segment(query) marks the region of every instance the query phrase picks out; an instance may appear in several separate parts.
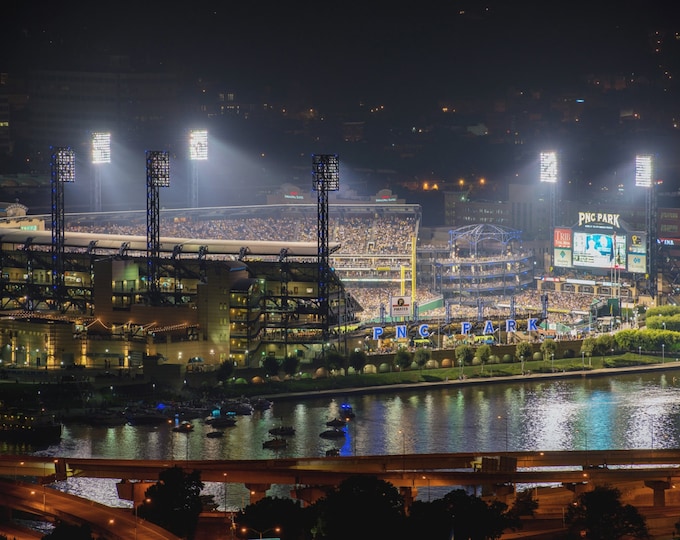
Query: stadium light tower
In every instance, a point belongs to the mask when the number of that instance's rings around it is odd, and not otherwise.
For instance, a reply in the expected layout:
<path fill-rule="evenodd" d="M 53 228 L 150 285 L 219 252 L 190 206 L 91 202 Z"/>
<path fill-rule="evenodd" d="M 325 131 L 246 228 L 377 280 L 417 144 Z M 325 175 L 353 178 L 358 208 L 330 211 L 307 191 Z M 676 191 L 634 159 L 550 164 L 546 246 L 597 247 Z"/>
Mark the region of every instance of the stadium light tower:
<path fill-rule="evenodd" d="M 96 212 L 102 212 L 102 201 L 101 197 L 102 187 L 102 169 L 103 165 L 111 163 L 111 134 L 107 132 L 92 132 L 92 163 L 94 166 L 93 202 L 92 208 Z"/>
<path fill-rule="evenodd" d="M 208 132 L 205 130 L 191 130 L 189 136 L 189 155 L 192 169 L 191 173 L 190 192 L 190 205 L 193 209 L 198 207 L 198 187 L 199 183 L 198 166 L 198 162 L 208 160 Z"/>
<path fill-rule="evenodd" d="M 647 234 L 647 243 L 646 247 L 647 259 L 647 278 L 649 286 L 649 292 L 652 298 L 656 297 L 657 288 L 656 265 L 656 243 L 657 239 L 656 228 L 656 222 L 654 218 L 656 211 L 656 199 L 654 191 L 653 176 L 653 156 L 643 154 L 636 156 L 635 171 L 635 186 L 640 187 L 645 189 L 645 227 Z"/>
<path fill-rule="evenodd" d="M 329 222 L 328 191 L 339 191 L 339 163 L 337 155 L 321 154 L 323 155 L 313 155 L 313 190 L 317 191 L 318 203 L 317 213 L 318 247 L 317 253 L 319 305 L 323 336 L 322 355 L 325 347 L 325 343 L 329 332 L 329 289 L 330 275 Z"/>
<path fill-rule="evenodd" d="M 553 151 L 540 152 L 540 164 L 539 179 L 541 183 L 549 184 L 549 236 L 551 239 L 551 264 L 554 268 L 554 230 L 556 226 L 557 204 L 557 191 L 558 171 L 557 154 Z"/>
<path fill-rule="evenodd" d="M 169 187 L 170 183 L 169 164 L 169 153 L 165 151 L 146 151 L 146 160 L 147 202 L 147 291 L 152 303 L 159 303 L 159 270 L 160 248 L 160 222 L 159 187 Z"/>
<path fill-rule="evenodd" d="M 52 284 L 53 296 L 57 307 L 61 310 L 64 299 L 64 189 L 64 182 L 75 182 L 75 155 L 73 150 L 67 147 L 52 148 L 51 161 L 51 195 L 52 241 L 51 249 L 52 263 Z M 33 309 L 31 304 L 28 309 Z"/>

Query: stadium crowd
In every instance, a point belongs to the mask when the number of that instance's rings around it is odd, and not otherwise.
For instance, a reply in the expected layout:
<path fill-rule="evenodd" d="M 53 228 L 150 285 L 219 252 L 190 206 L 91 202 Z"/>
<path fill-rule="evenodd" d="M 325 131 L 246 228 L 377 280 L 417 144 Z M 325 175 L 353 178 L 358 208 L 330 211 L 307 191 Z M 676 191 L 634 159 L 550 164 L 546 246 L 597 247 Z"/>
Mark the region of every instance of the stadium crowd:
<path fill-rule="evenodd" d="M 413 216 L 383 212 L 357 215 L 329 215 L 329 241 L 340 243 L 340 249 L 332 255 L 332 263 L 340 275 L 361 276 L 361 268 L 370 268 L 374 275 L 376 267 L 384 266 L 398 272 L 399 264 L 410 264 L 412 243 L 418 236 L 418 220 Z M 267 214 L 240 214 L 233 217 L 199 220 L 161 217 L 160 236 L 197 239 L 206 238 L 232 240 L 275 240 L 283 242 L 317 242 L 317 214 L 312 212 L 290 214 L 272 213 Z M 364 309 L 358 315 L 362 321 L 379 321 L 382 313 L 389 317 L 389 298 L 402 295 L 399 283 L 387 279 L 369 283 L 346 283 L 347 289 Z M 542 307 L 539 290 L 527 289 L 522 292 L 483 298 L 483 316 L 490 318 L 507 318 L 510 314 L 509 305 L 514 297 L 516 316 L 541 313 Z M 570 324 L 587 311 L 595 298 L 591 294 L 549 292 L 549 321 Z M 117 222 L 110 219 L 100 224 L 92 222 L 66 222 L 66 231 L 128 235 L 146 235 L 146 225 L 142 222 Z M 480 308 L 451 299 L 450 313 L 452 318 L 476 320 Z M 414 301 L 421 305 L 440 296 L 425 286 L 418 285 Z M 421 319 L 442 319 L 445 315 L 445 306 L 419 313 Z M 475 260 L 481 265 L 476 271 L 484 273 L 483 263 L 497 261 L 505 257 L 480 257 Z"/>

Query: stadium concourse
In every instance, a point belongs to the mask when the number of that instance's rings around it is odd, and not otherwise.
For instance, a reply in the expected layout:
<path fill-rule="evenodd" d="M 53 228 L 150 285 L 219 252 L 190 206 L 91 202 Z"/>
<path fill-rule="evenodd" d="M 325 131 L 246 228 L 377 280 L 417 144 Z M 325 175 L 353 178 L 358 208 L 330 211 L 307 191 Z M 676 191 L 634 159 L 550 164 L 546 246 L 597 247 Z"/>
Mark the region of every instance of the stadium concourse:
<path fill-rule="evenodd" d="M 411 293 L 410 274 L 404 276 L 403 268 L 411 268 L 413 260 L 413 243 L 419 236 L 420 206 L 408 204 L 340 204 L 329 206 L 329 241 L 340 244 L 339 249 L 331 254 L 331 263 L 345 284 L 347 290 L 364 309 L 358 315 L 362 322 L 379 321 L 391 297 Z M 160 231 L 163 236 L 184 238 L 258 241 L 275 239 L 280 242 L 317 242 L 317 205 L 292 205 L 205 208 L 161 211 Z M 144 235 L 146 231 L 145 212 L 87 214 L 66 214 L 65 231 L 125 235 Z M 541 312 L 541 293 L 535 289 L 531 275 L 527 286 L 504 289 L 483 299 L 483 316 L 487 318 L 507 318 L 509 299 L 513 297 L 518 315 Z M 607 301 L 589 294 L 549 292 L 549 322 L 570 325 L 587 313 L 594 300 Z M 479 314 L 479 307 L 452 299 L 453 307 L 451 314 L 454 319 L 476 319 Z M 421 306 L 441 297 L 441 292 L 432 290 L 431 284 L 419 282 L 415 289 L 415 297 Z M 439 241 L 430 238 L 426 247 L 444 253 L 449 264 L 455 264 L 457 254 L 451 253 L 450 237 L 440 237 Z M 444 305 L 418 313 L 420 319 L 441 320 L 446 316 Z M 497 256 L 476 259 L 482 268 L 485 260 L 498 262 L 506 259 L 504 246 L 496 246 Z"/>

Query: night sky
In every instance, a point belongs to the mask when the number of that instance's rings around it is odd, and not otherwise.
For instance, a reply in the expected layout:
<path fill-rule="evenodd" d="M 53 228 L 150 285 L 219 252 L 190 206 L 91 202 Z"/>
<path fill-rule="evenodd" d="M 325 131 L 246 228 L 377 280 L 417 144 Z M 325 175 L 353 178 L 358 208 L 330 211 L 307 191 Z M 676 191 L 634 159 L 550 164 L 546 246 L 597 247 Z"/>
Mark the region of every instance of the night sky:
<path fill-rule="evenodd" d="M 499 87 L 530 85 L 548 87 L 572 84 L 585 73 L 600 71 L 642 73 L 661 69 L 650 38 L 652 30 L 680 30 L 669 0 L 604 2 L 470 1 L 407 2 L 357 1 L 336 2 L 222 1 L 162 2 L 145 0 L 134 2 L 54 2 L 37 4 L 23 1 L 4 3 L 0 70 L 9 71 L 28 66 L 42 67 L 87 65 L 95 70 L 102 54 L 128 54 L 139 69 L 152 69 L 170 66 L 219 80 L 240 90 L 257 92 L 264 88 L 278 99 L 297 94 L 320 104 L 348 100 L 406 103 L 423 99 L 497 92 Z"/>
<path fill-rule="evenodd" d="M 262 185 L 265 189 L 285 182 L 306 183 L 305 171 L 312 153 L 339 152 L 343 166 L 343 183 L 370 192 L 391 186 L 389 178 L 352 176 L 351 170 L 395 170 L 400 180 L 486 176 L 494 181 L 534 181 L 534 162 L 539 150 L 552 143 L 561 150 L 563 176 L 579 195 L 592 185 L 613 188 L 631 175 L 625 168 L 637 151 L 659 152 L 659 176 L 680 187 L 680 161 L 672 162 L 678 144 L 680 60 L 680 20 L 669 0 L 573 1 L 480 0 L 397 2 L 370 1 L 308 2 L 197 0 L 190 2 L 146 0 L 110 2 L 74 1 L 40 3 L 12 0 L 3 3 L 0 36 L 0 71 L 16 75 L 32 69 L 109 71 L 111 57 L 128 58 L 130 71 L 174 71 L 212 91 L 206 98 L 214 106 L 218 90 L 234 92 L 240 104 L 268 104 L 298 112 L 312 108 L 333 122 L 316 121 L 314 130 L 336 129 L 340 122 L 368 120 L 363 144 L 344 144 L 342 138 L 306 137 L 302 129 L 296 138 L 250 121 L 247 125 L 231 120 L 209 129 L 228 146 L 209 161 L 214 187 L 205 186 L 204 195 L 211 205 L 225 186 Z M 513 107 L 490 137 L 460 137 L 452 129 L 486 121 L 495 105 Z M 559 100 L 575 100 L 587 91 L 591 100 L 583 122 L 561 123 Z M 619 111 L 641 107 L 654 130 L 629 128 L 618 120 Z M 624 91 L 601 90 L 592 81 L 600 77 L 636 82 Z M 186 170 L 177 166 L 173 181 L 173 195 L 181 205 L 185 200 Z M 412 138 L 414 126 L 436 127 L 431 138 Z M 415 160 L 392 148 L 406 148 L 419 145 Z M 450 105 L 457 113 L 441 122 L 441 105 Z M 138 178 L 139 171 L 120 170 L 119 178 Z M 510 140 L 516 119 L 521 146 Z M 376 106 L 384 106 L 385 115 L 366 114 Z M 224 202 L 242 203 L 232 194 Z M 144 145 L 168 146 L 144 139 Z M 520 96 L 529 96 L 525 110 Z"/>

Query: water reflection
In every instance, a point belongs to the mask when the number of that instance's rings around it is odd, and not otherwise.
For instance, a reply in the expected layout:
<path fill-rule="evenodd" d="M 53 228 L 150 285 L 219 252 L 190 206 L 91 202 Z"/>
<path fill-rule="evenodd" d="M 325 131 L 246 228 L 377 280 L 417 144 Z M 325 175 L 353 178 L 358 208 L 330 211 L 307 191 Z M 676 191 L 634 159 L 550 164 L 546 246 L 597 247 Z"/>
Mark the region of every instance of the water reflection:
<path fill-rule="evenodd" d="M 34 451 L 42 455 L 76 457 L 142 459 L 171 459 L 181 462 L 188 459 L 266 459 L 274 457 L 303 457 L 324 456 L 329 448 L 340 448 L 340 455 L 368 455 L 413 453 L 468 452 L 587 449 L 676 448 L 679 440 L 678 400 L 680 389 L 670 370 L 669 375 L 656 373 L 582 379 L 523 381 L 517 383 L 446 387 L 369 395 L 339 395 L 334 399 L 323 397 L 300 401 L 275 400 L 269 410 L 238 418 L 236 426 L 225 429 L 224 437 L 212 439 L 205 436 L 212 429 L 198 421 L 192 433 L 175 433 L 167 426 L 121 426 L 109 428 L 95 428 L 82 425 L 66 425 L 60 445 Z M 127 505 L 115 497 L 115 482 L 69 479 L 65 488 L 92 498 L 92 492 L 106 492 L 106 504 Z M 350 402 L 357 416 L 345 427 L 346 435 L 337 441 L 319 437 L 329 419 L 339 416 L 339 406 L 344 401 Z M 290 438 L 287 447 L 279 450 L 263 449 L 262 442 L 270 437 L 268 429 L 282 424 L 295 426 L 296 434 Z M 248 495 L 243 486 L 229 485 L 229 504 L 238 508 Z M 224 498 L 222 485 L 208 487 L 220 504 Z M 0 449 L 3 453 L 24 453 L 28 450 L 6 445 Z"/>

